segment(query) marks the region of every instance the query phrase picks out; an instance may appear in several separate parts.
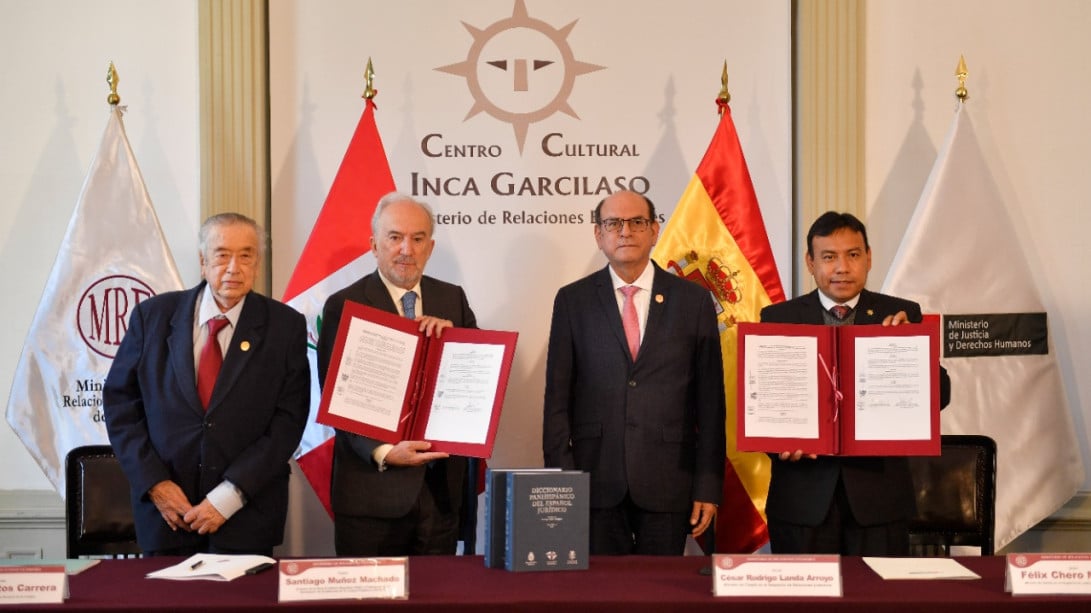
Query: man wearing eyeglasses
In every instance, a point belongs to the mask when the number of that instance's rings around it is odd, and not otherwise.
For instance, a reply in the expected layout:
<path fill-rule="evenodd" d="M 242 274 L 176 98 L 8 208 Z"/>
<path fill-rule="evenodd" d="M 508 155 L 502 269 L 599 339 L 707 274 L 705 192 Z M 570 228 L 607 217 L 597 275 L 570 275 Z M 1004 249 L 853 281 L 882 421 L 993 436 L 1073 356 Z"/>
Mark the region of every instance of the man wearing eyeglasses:
<path fill-rule="evenodd" d="M 543 422 L 543 446 L 545 466 L 589 471 L 591 482 L 591 553 L 597 555 L 681 555 L 688 535 L 701 536 L 712 522 L 721 498 L 725 450 L 723 377 L 719 335 L 712 301 L 705 289 L 662 270 L 649 259 L 660 229 L 652 201 L 639 194 L 623 190 L 606 198 L 594 210 L 594 240 L 609 262 L 604 268 L 559 290 L 555 298 L 548 351 Z"/>

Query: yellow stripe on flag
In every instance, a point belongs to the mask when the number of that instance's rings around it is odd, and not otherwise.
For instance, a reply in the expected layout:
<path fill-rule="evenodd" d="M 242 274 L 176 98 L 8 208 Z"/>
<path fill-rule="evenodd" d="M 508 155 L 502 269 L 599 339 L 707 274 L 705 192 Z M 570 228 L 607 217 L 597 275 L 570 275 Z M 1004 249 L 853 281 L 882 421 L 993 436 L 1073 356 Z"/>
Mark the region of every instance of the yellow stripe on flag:
<path fill-rule="evenodd" d="M 662 268 L 707 288 L 715 301 L 721 337 L 727 407 L 726 427 L 729 470 L 725 471 L 724 501 L 717 524 L 717 551 L 726 552 L 754 551 L 768 540 L 764 512 L 770 473 L 770 459 L 763 453 L 739 453 L 736 443 L 736 364 L 737 322 L 759 322 L 761 308 L 784 298 L 752 185 L 730 115 L 730 109 L 726 107 L 709 149 L 676 207 L 651 256 Z M 740 245 L 735 237 L 745 237 L 745 245 Z M 758 271 L 765 272 L 764 282 Z"/>

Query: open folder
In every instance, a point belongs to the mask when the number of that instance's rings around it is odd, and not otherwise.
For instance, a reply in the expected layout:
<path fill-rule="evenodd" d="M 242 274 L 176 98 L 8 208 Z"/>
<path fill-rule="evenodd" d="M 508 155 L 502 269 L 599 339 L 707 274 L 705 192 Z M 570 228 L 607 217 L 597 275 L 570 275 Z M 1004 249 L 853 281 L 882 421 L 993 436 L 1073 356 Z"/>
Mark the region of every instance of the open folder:
<path fill-rule="evenodd" d="M 832 326 L 800 324 L 740 323 L 738 329 L 737 441 L 739 451 L 778 452 L 800 450 L 806 453 L 849 456 L 940 455 L 939 326 L 935 319 L 926 319 L 923 323 L 892 326 L 866 325 Z"/>
<path fill-rule="evenodd" d="M 518 335 L 514 332 L 447 327 L 439 339 L 419 333 L 419 322 L 347 300 L 339 324 L 316 421 L 391 444 L 404 440 L 424 440 L 433 443 L 430 450 L 483 458 L 491 456 Z"/>

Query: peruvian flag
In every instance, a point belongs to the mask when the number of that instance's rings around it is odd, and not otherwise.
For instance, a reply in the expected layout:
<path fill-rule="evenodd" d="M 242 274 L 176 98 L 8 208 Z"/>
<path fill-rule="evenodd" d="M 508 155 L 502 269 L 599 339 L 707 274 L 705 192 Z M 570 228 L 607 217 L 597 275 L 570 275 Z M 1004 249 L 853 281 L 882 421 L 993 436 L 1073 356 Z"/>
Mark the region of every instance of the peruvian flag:
<path fill-rule="evenodd" d="M 396 188 L 374 117 L 375 105 L 369 98 L 327 197 L 285 291 L 283 301 L 305 315 L 308 327 L 308 355 L 311 366 L 311 412 L 296 458 L 298 464 L 326 509 L 330 512 L 330 487 L 333 451 L 333 429 L 315 422 L 321 396 L 318 383 L 316 346 L 322 324 L 322 309 L 328 296 L 357 280 L 374 269 L 375 261 L 370 251 L 371 219 L 380 198 Z"/>

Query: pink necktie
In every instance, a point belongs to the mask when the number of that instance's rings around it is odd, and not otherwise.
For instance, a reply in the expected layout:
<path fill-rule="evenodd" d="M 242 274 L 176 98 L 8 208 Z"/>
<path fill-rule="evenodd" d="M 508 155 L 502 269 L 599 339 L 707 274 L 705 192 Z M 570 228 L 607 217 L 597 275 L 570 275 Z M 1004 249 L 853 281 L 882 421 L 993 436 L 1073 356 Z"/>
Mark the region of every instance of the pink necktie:
<path fill-rule="evenodd" d="M 208 338 L 201 352 L 197 377 L 197 391 L 203 407 L 207 409 L 217 377 L 223 361 L 223 354 L 218 339 L 218 334 L 230 321 L 224 317 L 217 317 L 208 321 Z"/>
<path fill-rule="evenodd" d="M 850 306 L 844 305 L 835 305 L 829 309 L 835 317 L 839 320 L 843 320 L 850 314 L 852 310 Z"/>
<path fill-rule="evenodd" d="M 637 356 L 640 344 L 640 328 L 633 297 L 640 288 L 630 285 L 619 288 L 624 296 L 624 301 L 622 311 L 622 320 L 624 329 L 633 361 L 635 361 Z"/>

